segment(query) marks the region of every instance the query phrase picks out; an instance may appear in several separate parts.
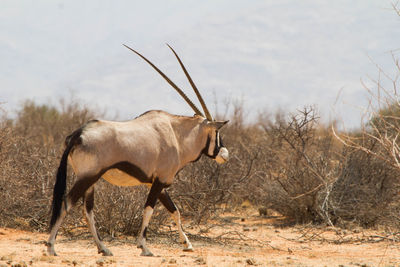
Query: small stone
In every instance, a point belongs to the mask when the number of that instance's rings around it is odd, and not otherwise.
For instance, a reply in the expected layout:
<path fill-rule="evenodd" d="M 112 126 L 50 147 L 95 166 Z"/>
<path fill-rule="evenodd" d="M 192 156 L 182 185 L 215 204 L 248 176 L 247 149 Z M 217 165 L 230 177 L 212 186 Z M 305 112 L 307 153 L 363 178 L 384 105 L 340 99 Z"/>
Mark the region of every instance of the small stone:
<path fill-rule="evenodd" d="M 170 265 L 171 264 L 176 264 L 177 263 L 176 259 L 172 258 L 169 260 Z"/>
<path fill-rule="evenodd" d="M 24 261 L 20 261 L 22 262 L 12 264 L 11 266 L 14 267 L 27 267 L 27 265 Z"/>
<path fill-rule="evenodd" d="M 267 216 L 268 212 L 268 211 L 266 207 L 263 207 L 259 208 L 259 215 L 262 216 Z"/>
<path fill-rule="evenodd" d="M 72 261 L 73 266 L 75 266 L 79 263 L 75 260 Z"/>
<path fill-rule="evenodd" d="M 250 231 L 250 228 L 248 227 L 243 227 L 243 231 Z"/>
<path fill-rule="evenodd" d="M 200 265 L 205 265 L 206 263 L 207 262 L 203 259 L 205 258 L 199 257 L 195 259 L 195 262 Z"/>
<path fill-rule="evenodd" d="M 101 258 L 97 260 L 96 263 L 98 266 L 104 266 L 105 261 L 103 261 L 105 260 Z"/>
<path fill-rule="evenodd" d="M 12 260 L 12 257 L 8 255 L 6 256 L 2 256 L 0 259 L 0 260 L 4 261 L 8 261 Z"/>
<path fill-rule="evenodd" d="M 254 259 L 252 258 L 248 258 L 247 260 L 246 258 L 246 263 L 249 265 L 255 265 L 256 263 Z"/>

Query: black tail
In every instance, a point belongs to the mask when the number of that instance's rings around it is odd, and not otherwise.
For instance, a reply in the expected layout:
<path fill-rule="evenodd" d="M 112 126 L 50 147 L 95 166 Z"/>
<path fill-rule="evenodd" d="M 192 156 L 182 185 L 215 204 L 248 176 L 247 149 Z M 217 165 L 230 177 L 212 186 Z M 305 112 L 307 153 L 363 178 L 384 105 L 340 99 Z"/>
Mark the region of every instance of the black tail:
<path fill-rule="evenodd" d="M 82 127 L 71 134 L 71 135 L 66 138 L 66 148 L 63 153 L 57 172 L 56 181 L 53 192 L 52 209 L 52 215 L 50 223 L 50 229 L 53 227 L 58 218 L 60 214 L 61 209 L 66 190 L 67 166 L 68 156 L 71 150 L 75 145 L 79 144 L 81 140 L 80 136 L 82 132 Z"/>

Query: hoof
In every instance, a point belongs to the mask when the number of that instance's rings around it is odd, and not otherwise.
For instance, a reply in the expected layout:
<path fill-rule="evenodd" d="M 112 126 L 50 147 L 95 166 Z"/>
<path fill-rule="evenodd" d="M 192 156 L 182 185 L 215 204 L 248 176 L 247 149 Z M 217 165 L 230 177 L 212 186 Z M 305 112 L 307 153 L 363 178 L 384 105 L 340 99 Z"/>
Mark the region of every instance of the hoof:
<path fill-rule="evenodd" d="M 53 246 L 49 245 L 47 245 L 47 254 L 50 256 L 57 256 L 56 252 L 55 251 Z"/>
<path fill-rule="evenodd" d="M 148 251 L 145 252 L 144 250 L 140 255 L 141 256 L 146 256 L 150 257 L 154 256 L 152 252 Z"/>
<path fill-rule="evenodd" d="M 113 256 L 113 254 L 109 249 L 105 248 L 101 250 L 97 253 L 101 254 L 100 253 L 104 256 Z"/>
<path fill-rule="evenodd" d="M 184 248 L 183 251 L 186 252 L 194 252 L 194 251 L 193 247 L 187 247 L 189 248 Z"/>
<path fill-rule="evenodd" d="M 51 256 L 58 256 L 57 253 L 53 252 L 52 253 L 48 252 L 48 255 Z"/>

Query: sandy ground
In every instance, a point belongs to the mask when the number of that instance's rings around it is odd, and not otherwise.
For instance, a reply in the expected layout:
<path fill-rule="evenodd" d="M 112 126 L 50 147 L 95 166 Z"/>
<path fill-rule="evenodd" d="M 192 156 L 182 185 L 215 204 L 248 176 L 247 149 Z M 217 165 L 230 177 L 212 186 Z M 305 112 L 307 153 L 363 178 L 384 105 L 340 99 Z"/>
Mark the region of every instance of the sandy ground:
<path fill-rule="evenodd" d="M 148 246 L 156 256 L 152 257 L 139 257 L 140 251 L 136 246 L 134 237 L 123 236 L 104 241 L 115 256 L 105 257 L 97 254 L 97 249 L 89 235 L 79 235 L 72 238 L 61 235 L 58 236 L 56 246 L 57 257 L 47 256 L 44 243 L 47 238 L 47 234 L 0 228 L 0 267 L 11 266 L 161 266 L 316 266 L 400 266 L 400 250 L 399 235 L 389 235 L 383 232 L 366 230 L 356 228 L 351 231 L 327 227 L 298 226 L 282 227 L 279 216 L 259 216 L 256 211 L 237 214 L 227 214 L 206 226 L 198 227 L 186 227 L 195 250 L 194 252 L 183 252 L 181 246 L 176 242 L 178 237 L 176 231 L 169 231 L 169 227 L 163 228 L 164 235 L 149 234 Z"/>

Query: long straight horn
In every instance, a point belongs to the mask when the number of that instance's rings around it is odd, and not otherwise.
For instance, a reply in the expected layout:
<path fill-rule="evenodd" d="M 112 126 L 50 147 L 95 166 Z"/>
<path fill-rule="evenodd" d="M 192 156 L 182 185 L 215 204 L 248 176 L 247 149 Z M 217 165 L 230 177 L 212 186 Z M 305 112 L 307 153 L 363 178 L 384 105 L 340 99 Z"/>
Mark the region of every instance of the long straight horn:
<path fill-rule="evenodd" d="M 196 106 L 185 94 L 178 86 L 174 83 L 160 70 L 151 62 L 146 58 L 138 52 L 124 44 L 123 43 L 124 46 L 138 55 L 143 59 L 150 65 L 167 81 L 183 98 L 189 105 L 194 111 L 197 114 L 204 117 L 204 116 L 202 113 Z"/>
<path fill-rule="evenodd" d="M 200 93 L 189 74 L 186 69 L 184 65 L 177 54 L 172 47 L 168 44 L 167 45 L 172 51 L 176 57 L 183 70 L 193 89 L 196 94 L 199 101 L 203 109 L 207 119 L 210 121 L 213 121 L 213 119 L 210 113 L 209 112 L 207 107 Z"/>

